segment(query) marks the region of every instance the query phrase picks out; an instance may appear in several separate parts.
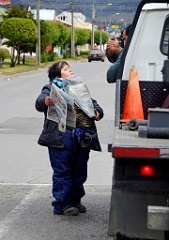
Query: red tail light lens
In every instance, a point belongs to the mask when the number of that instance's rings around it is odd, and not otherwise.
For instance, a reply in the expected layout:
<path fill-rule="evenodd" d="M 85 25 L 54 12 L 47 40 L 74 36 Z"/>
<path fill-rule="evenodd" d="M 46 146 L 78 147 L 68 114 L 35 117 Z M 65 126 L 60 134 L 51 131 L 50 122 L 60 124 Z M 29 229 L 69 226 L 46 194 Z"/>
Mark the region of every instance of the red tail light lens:
<path fill-rule="evenodd" d="M 154 176 L 155 175 L 155 171 L 153 167 L 149 165 L 143 165 L 145 166 L 141 166 L 140 169 L 140 175 L 145 176 Z"/>

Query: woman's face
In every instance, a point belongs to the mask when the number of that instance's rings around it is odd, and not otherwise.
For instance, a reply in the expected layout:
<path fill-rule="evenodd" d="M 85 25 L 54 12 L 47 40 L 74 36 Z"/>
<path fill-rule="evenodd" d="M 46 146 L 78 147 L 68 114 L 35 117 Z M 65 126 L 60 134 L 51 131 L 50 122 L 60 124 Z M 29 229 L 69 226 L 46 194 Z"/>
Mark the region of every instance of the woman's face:
<path fill-rule="evenodd" d="M 74 75 L 72 71 L 68 65 L 64 65 L 64 66 L 61 70 L 61 78 L 67 78 L 74 77 Z"/>

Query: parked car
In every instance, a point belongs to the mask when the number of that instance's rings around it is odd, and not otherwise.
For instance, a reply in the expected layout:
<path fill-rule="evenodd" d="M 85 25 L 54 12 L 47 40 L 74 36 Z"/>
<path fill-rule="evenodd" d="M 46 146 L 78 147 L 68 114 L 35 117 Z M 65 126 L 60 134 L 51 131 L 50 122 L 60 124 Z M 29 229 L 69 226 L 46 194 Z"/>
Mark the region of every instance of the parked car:
<path fill-rule="evenodd" d="M 91 50 L 88 55 L 88 62 L 95 61 L 100 61 L 104 62 L 105 55 L 103 51 L 101 50 Z"/>

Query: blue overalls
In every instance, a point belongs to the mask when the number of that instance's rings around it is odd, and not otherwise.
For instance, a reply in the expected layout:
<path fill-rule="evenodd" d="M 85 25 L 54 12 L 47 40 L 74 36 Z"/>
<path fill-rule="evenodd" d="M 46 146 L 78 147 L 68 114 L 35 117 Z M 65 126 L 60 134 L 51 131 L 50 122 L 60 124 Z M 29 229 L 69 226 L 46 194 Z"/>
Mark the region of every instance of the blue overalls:
<path fill-rule="evenodd" d="M 89 154 L 90 150 L 85 148 L 80 147 L 75 150 L 74 146 L 74 142 L 73 131 L 67 129 L 63 136 L 64 148 L 58 148 L 48 147 L 51 164 L 53 171 L 53 187 L 52 192 L 55 199 L 52 203 L 54 207 L 54 214 L 61 214 L 66 209 L 73 206 L 77 206 L 80 203 L 81 199 L 85 194 L 84 187 L 83 185 L 87 178 L 87 162 L 89 158 Z"/>

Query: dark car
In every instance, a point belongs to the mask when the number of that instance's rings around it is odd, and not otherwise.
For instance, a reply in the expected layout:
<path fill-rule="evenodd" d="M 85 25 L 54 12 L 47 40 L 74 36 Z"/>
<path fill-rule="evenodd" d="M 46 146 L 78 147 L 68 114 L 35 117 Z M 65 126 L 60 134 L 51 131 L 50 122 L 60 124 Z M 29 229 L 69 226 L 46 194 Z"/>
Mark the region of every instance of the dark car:
<path fill-rule="evenodd" d="M 104 62 L 104 58 L 105 56 L 103 51 L 101 50 L 91 50 L 88 55 L 88 62 L 95 61 L 100 61 Z"/>

